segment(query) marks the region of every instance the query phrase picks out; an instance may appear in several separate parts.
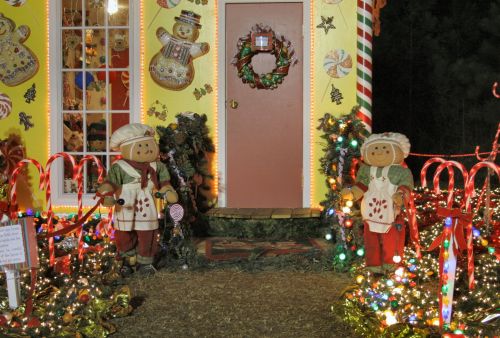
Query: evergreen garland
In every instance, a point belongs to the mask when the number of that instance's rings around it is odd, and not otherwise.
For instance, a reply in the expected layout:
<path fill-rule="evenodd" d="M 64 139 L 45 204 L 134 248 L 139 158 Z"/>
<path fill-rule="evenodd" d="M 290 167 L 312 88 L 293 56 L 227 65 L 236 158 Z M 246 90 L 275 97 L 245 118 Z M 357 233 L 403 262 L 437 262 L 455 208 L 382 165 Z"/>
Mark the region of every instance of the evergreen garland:
<path fill-rule="evenodd" d="M 205 114 L 200 115 L 195 113 L 186 112 L 176 115 L 176 122 L 170 124 L 166 127 L 160 126 L 156 127 L 159 137 L 160 159 L 168 166 L 171 177 L 171 184 L 179 194 L 179 201 L 183 206 L 185 210 L 185 215 L 184 219 L 193 224 L 199 217 L 199 214 L 207 211 L 212 206 L 211 202 L 207 197 L 207 192 L 211 189 L 207 181 L 213 178 L 208 166 L 210 153 L 214 153 L 215 148 L 211 138 L 209 136 L 209 130 L 206 124 L 207 118 Z"/>
<path fill-rule="evenodd" d="M 323 209 L 323 218 L 332 228 L 332 233 L 327 235 L 327 239 L 333 239 L 336 243 L 334 262 L 334 267 L 343 270 L 349 267 L 354 258 L 364 256 L 363 237 L 361 229 L 362 221 L 359 212 L 353 213 L 348 206 L 344 205 L 340 194 L 341 188 L 350 186 L 354 183 L 355 165 L 359 160 L 361 144 L 368 134 L 362 122 L 356 116 L 359 107 L 353 107 L 350 113 L 336 118 L 329 113 L 325 114 L 323 118 L 319 119 L 320 123 L 318 129 L 325 133 L 320 137 L 325 140 L 324 155 L 320 160 L 321 166 L 321 171 L 326 177 L 325 182 L 328 188 L 325 200 L 321 202 Z"/>

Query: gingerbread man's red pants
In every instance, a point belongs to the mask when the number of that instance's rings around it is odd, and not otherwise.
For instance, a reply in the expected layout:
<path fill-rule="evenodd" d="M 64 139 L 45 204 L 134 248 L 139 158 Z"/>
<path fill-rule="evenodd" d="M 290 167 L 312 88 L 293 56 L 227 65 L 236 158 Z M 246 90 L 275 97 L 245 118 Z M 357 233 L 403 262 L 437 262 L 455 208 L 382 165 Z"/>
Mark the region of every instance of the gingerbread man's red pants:
<path fill-rule="evenodd" d="M 390 230 L 386 233 L 378 233 L 370 231 L 367 223 L 365 221 L 364 226 L 364 240 L 365 244 L 366 266 L 380 266 L 384 264 L 394 264 L 393 257 L 396 255 L 403 257 L 404 246 L 405 242 L 405 228 L 404 223 L 399 231 L 395 226 L 391 226 Z"/>

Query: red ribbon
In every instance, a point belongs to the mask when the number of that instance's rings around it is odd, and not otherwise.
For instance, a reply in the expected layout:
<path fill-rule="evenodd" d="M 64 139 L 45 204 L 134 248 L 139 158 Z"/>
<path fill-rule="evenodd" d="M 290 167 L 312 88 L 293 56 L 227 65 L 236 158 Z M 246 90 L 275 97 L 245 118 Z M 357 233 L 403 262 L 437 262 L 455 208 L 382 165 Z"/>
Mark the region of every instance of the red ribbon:
<path fill-rule="evenodd" d="M 454 236 L 458 249 L 454 246 L 453 248 L 456 255 L 460 251 L 465 250 L 467 247 L 464 234 L 464 227 L 465 227 L 472 222 L 472 217 L 471 213 L 464 213 L 459 209 L 451 209 L 439 207 L 438 206 L 437 211 L 438 216 L 446 217 L 450 217 L 453 219 L 458 219 L 457 225 L 452 231 L 452 235 Z M 445 233 L 443 232 L 436 237 L 427 250 L 428 251 L 432 251 L 437 248 L 441 244 L 444 239 Z"/>

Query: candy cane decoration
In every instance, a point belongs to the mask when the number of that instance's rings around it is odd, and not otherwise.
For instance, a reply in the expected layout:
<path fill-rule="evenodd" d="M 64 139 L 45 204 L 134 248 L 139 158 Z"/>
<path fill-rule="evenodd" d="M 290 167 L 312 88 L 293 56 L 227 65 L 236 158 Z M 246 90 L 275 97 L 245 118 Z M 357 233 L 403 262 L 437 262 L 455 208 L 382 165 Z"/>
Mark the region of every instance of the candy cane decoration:
<path fill-rule="evenodd" d="M 497 98 L 498 99 L 500 98 L 500 94 L 498 94 L 496 90 L 497 90 L 498 83 L 496 82 L 493 84 L 492 91 L 493 96 Z"/>
<path fill-rule="evenodd" d="M 487 161 L 476 163 L 471 169 L 469 178 L 465 186 L 465 206 L 466 212 L 470 212 L 471 208 L 471 200 L 474 194 L 474 180 L 477 173 L 481 168 L 488 168 L 494 171 L 500 179 L 500 167 L 494 163 Z M 472 222 L 468 224 L 466 230 L 467 242 L 468 276 L 469 289 L 474 289 L 475 285 L 474 271 L 473 248 Z"/>
<path fill-rule="evenodd" d="M 373 0 L 358 0 L 357 13 L 357 47 L 357 102 L 360 107 L 357 116 L 363 123 L 368 132 L 371 133 L 372 127 L 372 80 L 372 46 L 373 24 Z"/>
<path fill-rule="evenodd" d="M 454 161 L 446 161 L 439 165 L 435 172 L 433 180 L 434 188 L 435 193 L 440 194 L 439 181 L 439 177 L 444 168 L 448 168 L 448 173 L 454 167 L 458 168 L 462 174 L 464 185 L 467 184 L 468 176 L 469 176 L 467 170 L 464 165 L 458 162 Z M 453 203 L 454 189 L 454 182 L 455 184 L 454 176 L 450 176 L 449 179 L 447 204 L 448 208 L 451 208 Z"/>
<path fill-rule="evenodd" d="M 46 170 L 44 186 L 45 188 L 47 208 L 47 217 L 48 233 L 52 232 L 54 231 L 53 220 L 53 215 L 51 199 L 51 184 L 50 180 L 51 172 L 51 166 L 54 160 L 58 158 L 63 158 L 67 160 L 72 164 L 73 172 L 73 179 L 77 178 L 76 177 L 76 172 L 77 166 L 74 157 L 67 153 L 61 152 L 53 155 L 48 159 L 45 170 Z M 55 252 L 54 239 L 52 236 L 48 238 L 49 246 L 49 265 L 50 267 L 54 266 L 55 262 Z"/>
<path fill-rule="evenodd" d="M 85 155 L 79 162 L 75 170 L 75 178 L 77 181 L 77 186 L 78 188 L 77 193 L 78 205 L 77 218 L 79 221 L 83 213 L 83 172 L 84 166 L 86 162 L 91 161 L 95 162 L 98 168 L 98 183 L 102 182 L 104 175 L 104 168 L 100 160 L 94 155 Z M 81 227 L 78 231 L 78 256 L 80 260 L 83 260 L 83 243 L 82 238 L 83 232 Z"/>
<path fill-rule="evenodd" d="M 39 172 L 40 181 L 39 184 L 39 189 L 43 189 L 44 182 L 45 176 L 44 170 L 41 164 L 37 161 L 33 159 L 23 159 L 17 163 L 16 168 L 13 170 L 9 184 L 10 183 L 11 187 L 10 196 L 11 205 L 17 205 L 17 178 L 19 174 L 25 165 L 29 163 L 35 165 Z M 17 219 L 17 214 L 13 212 L 10 218 Z"/>
<path fill-rule="evenodd" d="M 436 157 L 435 157 L 426 161 L 423 166 L 421 170 L 420 176 L 421 184 L 422 188 L 425 188 L 427 185 L 427 181 L 426 177 L 428 168 L 433 164 L 436 163 L 443 163 L 447 161 L 442 158 Z M 448 170 L 449 177 L 453 177 L 454 173 L 452 169 L 450 167 Z"/>

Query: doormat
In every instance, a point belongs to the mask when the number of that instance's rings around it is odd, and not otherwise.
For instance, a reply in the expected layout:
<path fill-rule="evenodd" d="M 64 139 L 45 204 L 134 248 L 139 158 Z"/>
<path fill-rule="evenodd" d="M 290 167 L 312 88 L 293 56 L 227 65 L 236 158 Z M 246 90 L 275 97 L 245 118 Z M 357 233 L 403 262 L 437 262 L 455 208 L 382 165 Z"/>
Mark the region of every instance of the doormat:
<path fill-rule="evenodd" d="M 312 252 L 320 250 L 326 250 L 329 244 L 325 241 L 320 239 L 287 240 L 277 241 L 271 241 L 252 239 L 241 239 L 222 237 L 211 237 L 203 240 L 197 243 L 197 250 L 199 254 L 203 254 L 210 260 L 218 261 L 242 258 L 247 258 L 252 255 L 256 255 L 262 257 L 273 257 L 281 255 Z"/>

